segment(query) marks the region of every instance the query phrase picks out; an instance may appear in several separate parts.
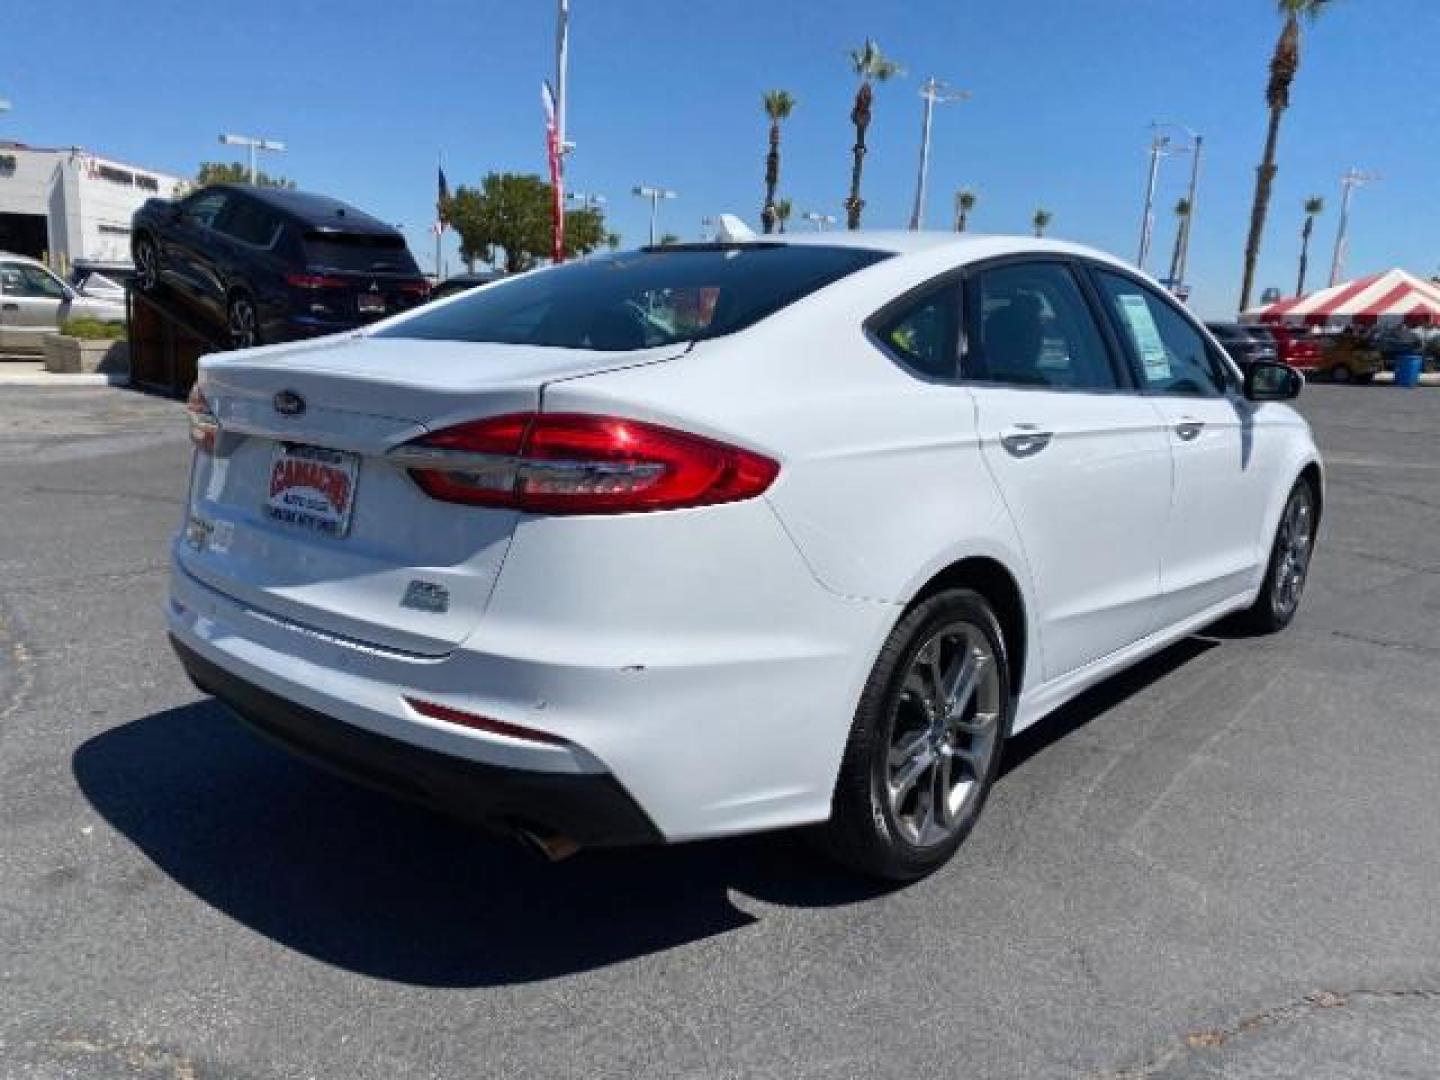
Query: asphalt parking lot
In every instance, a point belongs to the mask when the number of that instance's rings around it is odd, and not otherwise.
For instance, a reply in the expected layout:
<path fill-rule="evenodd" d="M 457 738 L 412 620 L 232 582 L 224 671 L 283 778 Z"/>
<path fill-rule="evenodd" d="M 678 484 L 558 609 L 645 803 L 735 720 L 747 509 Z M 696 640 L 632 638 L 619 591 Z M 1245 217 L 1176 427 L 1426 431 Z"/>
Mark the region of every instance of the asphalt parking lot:
<path fill-rule="evenodd" d="M 1194 637 L 1089 694 L 1010 746 L 1004 775 L 973 837 L 948 869 L 908 889 L 882 890 L 846 879 L 790 835 L 582 857 L 546 867 L 504 843 L 332 780 L 259 743 L 188 685 L 162 638 L 166 538 L 177 523 L 188 458 L 181 405 L 120 390 L 0 390 L 0 1075 L 19 1078 L 590 1077 L 1433 1077 L 1440 1073 L 1440 408 L 1440 391 L 1311 386 L 1301 400 L 1329 460 L 1329 498 L 1309 591 L 1295 627 L 1278 638 Z"/>

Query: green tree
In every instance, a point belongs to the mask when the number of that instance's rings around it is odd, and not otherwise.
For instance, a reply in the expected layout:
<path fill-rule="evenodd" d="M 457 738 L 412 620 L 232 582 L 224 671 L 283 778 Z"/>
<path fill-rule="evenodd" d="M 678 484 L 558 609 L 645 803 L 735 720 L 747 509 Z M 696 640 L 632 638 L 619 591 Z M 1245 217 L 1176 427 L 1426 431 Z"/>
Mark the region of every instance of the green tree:
<path fill-rule="evenodd" d="M 1259 253 L 1275 176 L 1277 171 L 1276 158 L 1281 119 L 1290 102 L 1290 91 L 1300 64 L 1301 16 L 1314 20 L 1328 7 L 1331 0 L 1275 0 L 1284 24 L 1270 60 L 1266 96 L 1269 120 L 1261 163 L 1258 167 L 1250 225 L 1244 255 L 1244 265 L 1239 307 L 1242 312 L 1249 307 Z"/>
<path fill-rule="evenodd" d="M 1177 230 L 1170 268 L 1169 279 L 1172 283 L 1172 287 L 1178 283 L 1177 279 L 1181 257 L 1189 227 L 1191 212 L 1191 204 L 1188 198 L 1181 198 L 1177 202 L 1173 211 L 1177 220 Z"/>
<path fill-rule="evenodd" d="M 1304 295 L 1308 264 L 1308 251 L 1316 216 L 1324 211 L 1324 199 L 1320 196 L 1311 196 L 1304 201 L 1305 220 L 1302 228 L 1298 278 L 1296 292 L 1297 297 Z"/>
<path fill-rule="evenodd" d="M 978 196 L 973 190 L 963 189 L 956 192 L 955 201 L 956 210 L 955 231 L 960 232 L 965 232 L 967 228 L 969 215 L 973 210 L 977 202 Z"/>
<path fill-rule="evenodd" d="M 1039 238 L 1044 236 L 1046 230 L 1053 219 L 1052 213 L 1044 208 L 1039 208 L 1034 213 L 1032 220 L 1032 224 L 1035 237 Z"/>
<path fill-rule="evenodd" d="M 866 148 L 866 133 L 872 119 L 873 85 L 903 74 L 903 69 L 898 62 L 884 56 L 875 40 L 867 38 L 862 47 L 849 51 L 849 62 L 854 73 L 860 81 L 850 115 L 857 138 L 852 149 L 852 171 L 849 194 L 845 202 L 848 229 L 859 229 L 865 204 L 860 193 Z"/>
<path fill-rule="evenodd" d="M 249 184 L 249 173 L 248 166 L 238 163 L 205 162 L 200 165 L 196 175 L 195 185 L 199 187 L 220 183 Z M 297 187 L 293 180 L 278 176 L 273 177 L 257 169 L 256 186 L 263 187 L 293 189 Z"/>
<path fill-rule="evenodd" d="M 620 250 L 622 239 L 619 233 L 611 231 L 606 233 L 604 240 L 605 246 L 612 252 Z"/>
<path fill-rule="evenodd" d="M 478 260 L 494 264 L 499 257 L 508 273 L 526 271 L 550 256 L 552 245 L 552 188 L 536 174 L 487 173 L 478 189 L 462 185 L 455 190 L 446 209 L 460 240 L 460 255 L 469 265 Z M 601 209 L 572 210 L 566 217 L 565 255 L 586 254 L 606 243 L 607 235 Z"/>
<path fill-rule="evenodd" d="M 681 238 L 676 234 L 672 232 L 666 232 L 660 235 L 657 242 L 658 246 L 669 246 L 677 244 L 681 242 Z"/>
<path fill-rule="evenodd" d="M 781 123 L 791 115 L 796 103 L 793 97 L 785 90 L 771 90 L 764 94 L 762 100 L 763 109 L 770 122 L 769 133 L 769 150 L 767 155 L 765 176 L 766 194 L 762 214 L 763 231 L 767 234 L 773 232 L 776 222 L 775 197 L 780 175 L 780 147 Z"/>
<path fill-rule="evenodd" d="M 778 231 L 782 234 L 786 232 L 786 225 L 792 214 L 793 208 L 791 199 L 783 198 L 774 204 L 774 215 L 778 225 Z"/>

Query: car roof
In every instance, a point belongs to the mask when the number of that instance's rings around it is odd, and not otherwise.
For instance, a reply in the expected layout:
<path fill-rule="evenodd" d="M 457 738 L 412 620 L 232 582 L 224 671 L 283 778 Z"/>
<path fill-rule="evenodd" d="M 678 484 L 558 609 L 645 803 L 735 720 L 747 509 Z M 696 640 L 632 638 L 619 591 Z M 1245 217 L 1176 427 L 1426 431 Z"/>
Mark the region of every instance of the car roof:
<path fill-rule="evenodd" d="M 49 271 L 49 267 L 41 261 L 30 257 L 15 253 L 0 250 L 0 259 L 10 262 L 22 263 L 43 269 Z"/>
<path fill-rule="evenodd" d="M 1133 271 L 1131 265 L 1103 251 L 1067 241 L 1018 235 L 896 230 L 846 230 L 761 236 L 740 243 L 780 243 L 793 245 L 849 247 L 886 252 L 898 256 L 943 254 L 956 263 L 970 262 L 1007 255 L 1050 254 L 1081 256 Z"/>
<path fill-rule="evenodd" d="M 398 231 L 388 224 L 347 203 L 329 196 L 290 189 L 272 188 L 238 184 L 218 184 L 211 187 L 242 195 L 259 202 L 311 228 L 341 232 L 382 235 L 398 235 Z"/>

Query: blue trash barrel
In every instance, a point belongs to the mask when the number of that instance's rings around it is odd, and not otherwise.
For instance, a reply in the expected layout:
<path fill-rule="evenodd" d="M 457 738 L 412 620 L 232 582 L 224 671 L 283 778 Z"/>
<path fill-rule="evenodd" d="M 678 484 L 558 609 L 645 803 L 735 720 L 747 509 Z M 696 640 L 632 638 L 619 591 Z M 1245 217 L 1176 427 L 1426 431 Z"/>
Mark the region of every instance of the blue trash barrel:
<path fill-rule="evenodd" d="M 1395 360 L 1395 386 L 1400 387 L 1412 388 L 1419 385 L 1420 377 L 1423 367 L 1422 357 L 1417 355 L 1402 355 Z"/>

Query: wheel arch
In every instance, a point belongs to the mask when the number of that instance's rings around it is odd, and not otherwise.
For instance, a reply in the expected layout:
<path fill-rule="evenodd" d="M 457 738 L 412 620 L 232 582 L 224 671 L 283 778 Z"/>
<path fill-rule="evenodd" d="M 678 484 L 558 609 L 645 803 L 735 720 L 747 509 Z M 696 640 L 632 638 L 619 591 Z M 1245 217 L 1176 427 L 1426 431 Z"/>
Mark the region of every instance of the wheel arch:
<path fill-rule="evenodd" d="M 1026 669 L 1031 655 L 1031 638 L 1025 597 L 1016 575 L 1000 560 L 987 556 L 970 556 L 956 560 L 932 576 L 918 591 L 907 606 L 907 611 L 940 591 L 951 588 L 969 588 L 979 593 L 990 603 L 1000 623 L 1010 667 L 1011 694 L 1017 700 L 1024 686 Z"/>

